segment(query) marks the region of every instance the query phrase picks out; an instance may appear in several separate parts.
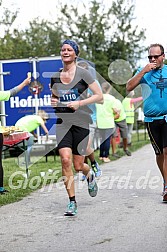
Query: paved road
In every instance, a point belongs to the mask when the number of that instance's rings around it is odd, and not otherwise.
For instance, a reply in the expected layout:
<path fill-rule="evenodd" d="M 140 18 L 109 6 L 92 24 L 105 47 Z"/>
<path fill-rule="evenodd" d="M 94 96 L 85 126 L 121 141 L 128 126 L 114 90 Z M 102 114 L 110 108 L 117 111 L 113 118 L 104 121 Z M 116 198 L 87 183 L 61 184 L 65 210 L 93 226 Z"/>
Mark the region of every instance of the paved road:
<path fill-rule="evenodd" d="M 51 191 L 48 187 L 37 191 L 19 202 L 5 206 L 0 208 L 0 252 L 67 252 L 71 251 L 76 252 L 103 252 L 141 252 L 145 251 L 149 252 L 166 251 L 166 235 L 167 219 L 166 221 L 167 206 L 162 200 L 161 194 L 162 188 L 162 183 L 160 175 L 155 163 L 154 153 L 150 145 L 148 145 L 137 151 L 130 157 L 125 156 L 120 159 L 107 164 L 102 165 L 103 175 L 98 181 L 100 189 L 97 197 L 92 198 L 88 195 L 86 183 L 76 181 L 76 193 L 78 204 L 78 213 L 77 217 L 64 217 L 63 214 L 68 199 L 62 183 L 55 184 Z"/>

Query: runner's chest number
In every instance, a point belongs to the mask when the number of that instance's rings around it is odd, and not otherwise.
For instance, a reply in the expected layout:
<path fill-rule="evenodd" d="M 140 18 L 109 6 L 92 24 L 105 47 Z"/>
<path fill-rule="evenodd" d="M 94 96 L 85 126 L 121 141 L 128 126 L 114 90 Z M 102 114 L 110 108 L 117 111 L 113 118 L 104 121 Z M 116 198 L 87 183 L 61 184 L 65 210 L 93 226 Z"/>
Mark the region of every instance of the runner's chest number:
<path fill-rule="evenodd" d="M 60 90 L 59 93 L 60 101 L 63 102 L 75 101 L 79 96 L 78 91 L 78 89 L 72 89 L 70 90 Z"/>

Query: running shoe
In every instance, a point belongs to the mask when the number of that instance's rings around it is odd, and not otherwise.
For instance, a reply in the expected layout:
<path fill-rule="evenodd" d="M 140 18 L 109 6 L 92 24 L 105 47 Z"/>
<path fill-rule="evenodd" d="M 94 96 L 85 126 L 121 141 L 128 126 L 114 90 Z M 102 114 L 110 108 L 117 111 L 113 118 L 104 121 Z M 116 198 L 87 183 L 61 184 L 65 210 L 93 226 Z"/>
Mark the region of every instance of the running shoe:
<path fill-rule="evenodd" d="M 163 194 L 163 202 L 167 202 L 167 190 L 165 190 Z"/>
<path fill-rule="evenodd" d="M 166 187 L 164 183 L 164 187 L 163 198 L 163 202 L 167 202 L 167 185 Z"/>
<path fill-rule="evenodd" d="M 64 216 L 75 216 L 77 213 L 77 203 L 73 201 L 72 201 L 67 205 L 67 209 L 65 213 L 64 212 Z"/>
<path fill-rule="evenodd" d="M 163 184 L 163 190 L 161 195 L 163 196 L 163 195 L 165 191 L 165 181 Z"/>
<path fill-rule="evenodd" d="M 88 190 L 89 194 L 91 197 L 95 197 L 96 196 L 98 191 L 98 187 L 96 182 L 95 179 L 95 175 L 93 171 L 91 171 L 92 177 L 92 178 L 91 182 L 88 182 Z"/>
<path fill-rule="evenodd" d="M 91 165 L 92 169 L 94 172 L 96 177 L 100 177 L 102 174 L 102 172 L 98 163 L 96 162 L 94 162 L 96 163 Z"/>

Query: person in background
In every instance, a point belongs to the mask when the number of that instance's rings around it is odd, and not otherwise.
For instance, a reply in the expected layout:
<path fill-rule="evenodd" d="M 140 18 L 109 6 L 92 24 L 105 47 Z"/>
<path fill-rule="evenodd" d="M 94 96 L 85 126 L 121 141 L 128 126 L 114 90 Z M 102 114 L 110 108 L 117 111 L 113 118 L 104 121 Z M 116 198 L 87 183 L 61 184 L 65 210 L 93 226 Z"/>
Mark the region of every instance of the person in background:
<path fill-rule="evenodd" d="M 96 112 L 96 108 L 95 104 L 90 104 L 88 105 L 92 112 L 91 115 L 92 120 L 92 124 L 89 125 L 89 139 L 86 152 L 87 154 L 87 156 L 85 156 L 85 163 L 88 163 L 88 159 L 90 160 L 91 164 L 91 168 L 92 168 L 94 172 L 96 177 L 98 177 L 102 175 L 102 172 L 98 163 L 95 159 L 94 149 L 93 148 L 93 144 L 95 133 L 97 126 Z M 87 62 L 85 61 L 78 61 L 77 64 L 78 66 L 83 67 L 83 68 L 88 70 L 89 68 L 89 66 Z M 89 97 L 93 94 L 91 90 L 89 88 L 88 90 L 88 97 Z M 85 175 L 82 176 L 82 180 L 83 182 L 86 178 Z M 101 89 L 100 85 L 96 79 L 96 81 Z"/>
<path fill-rule="evenodd" d="M 111 137 L 114 133 L 116 129 L 114 120 L 119 117 L 119 112 L 115 107 L 115 97 L 110 94 L 109 93 L 111 89 L 111 87 L 109 83 L 105 82 L 101 84 L 102 89 L 104 102 L 103 104 L 96 104 L 97 116 L 97 126 L 99 130 L 100 138 L 100 143 L 101 141 L 100 148 L 99 159 L 106 163 L 111 161 L 109 157 L 110 145 L 110 141 Z"/>
<path fill-rule="evenodd" d="M 34 145 L 34 141 L 35 137 L 37 139 L 38 137 L 35 131 L 40 125 L 44 131 L 46 135 L 46 140 L 48 140 L 48 135 L 49 133 L 47 128 L 45 124 L 46 122 L 49 118 L 48 114 L 43 110 L 38 110 L 37 116 L 36 114 L 30 115 L 26 115 L 19 119 L 15 124 L 15 125 L 24 131 L 29 132 L 29 136 L 30 136 L 28 140 L 26 140 L 27 144 L 27 150 L 26 152 L 27 156 L 27 160 L 28 164 L 31 164 L 30 155 L 31 157 L 32 146 Z"/>
<path fill-rule="evenodd" d="M 129 92 L 127 96 L 127 97 L 124 98 L 122 102 L 123 107 L 126 115 L 126 120 L 128 132 L 128 146 L 131 146 L 132 142 L 132 134 L 134 122 L 135 116 L 135 108 L 134 104 L 138 103 L 138 102 L 142 101 L 143 98 L 141 97 L 134 98 L 133 99 L 134 93 L 135 95 L 134 90 L 130 92 Z"/>
<path fill-rule="evenodd" d="M 139 68 L 136 73 L 127 83 L 127 91 L 129 92 L 135 89 L 139 84 L 141 85 L 143 101 L 144 120 L 145 122 L 152 146 L 155 152 L 157 165 L 161 173 L 163 180 L 163 201 L 167 203 L 167 80 L 167 65 L 164 64 L 165 56 L 164 51 L 164 47 L 160 44 L 156 43 L 150 45 L 148 49 L 148 58 L 149 62 L 143 68 Z"/>
<path fill-rule="evenodd" d="M 77 66 L 76 61 L 79 54 L 79 46 L 75 41 L 68 39 L 62 43 L 61 50 L 61 57 L 63 64 L 63 69 L 56 73 L 54 75 L 51 79 L 51 90 L 52 94 L 51 101 L 51 106 L 55 109 L 55 113 L 61 123 L 57 124 L 56 131 L 57 147 L 61 159 L 62 167 L 62 173 L 66 190 L 69 198 L 69 202 L 67 206 L 67 209 L 64 213 L 65 216 L 75 216 L 77 213 L 77 204 L 75 194 L 74 177 L 72 168 L 73 166 L 76 172 L 81 171 L 87 178 L 89 195 L 94 198 L 97 194 L 98 188 L 95 178 L 95 174 L 90 168 L 88 164 L 84 163 L 89 136 L 89 124 L 93 122 L 90 115 L 91 111 L 88 105 L 94 103 L 103 103 L 103 96 L 99 86 L 98 85 L 95 80 L 89 72 L 81 67 Z M 93 93 L 89 98 L 88 96 L 88 87 Z"/>
<path fill-rule="evenodd" d="M 25 79 L 22 83 L 15 87 L 9 90 L 4 91 L 0 91 L 0 101 L 7 101 L 11 98 L 10 97 L 14 96 L 26 86 L 30 84 L 31 80 L 31 77 L 29 77 Z M 4 172 L 3 170 L 2 161 L 2 157 L 3 141 L 3 136 L 2 129 L 0 126 L 0 194 L 4 194 L 8 192 L 9 191 L 5 189 L 3 185 Z"/>
<path fill-rule="evenodd" d="M 118 130 L 120 129 L 116 127 L 116 129 L 111 138 L 111 144 L 112 152 L 112 156 L 116 158 L 120 158 L 120 156 L 117 152 L 117 138 L 119 137 L 120 139 L 120 132 Z"/>
<path fill-rule="evenodd" d="M 119 117 L 115 119 L 116 128 L 117 127 L 118 127 L 120 131 L 120 134 L 122 138 L 123 145 L 123 149 L 125 153 L 127 156 L 131 156 L 131 152 L 128 149 L 127 130 L 126 115 L 122 104 L 120 100 L 119 99 L 115 99 L 115 105 L 114 103 L 115 108 L 117 108 L 119 115 Z M 112 139 L 113 141 L 113 145 L 115 146 L 114 142 L 116 141 L 115 138 L 116 136 L 114 135 Z M 114 151 L 113 155 L 115 152 L 115 150 L 112 151 Z"/>

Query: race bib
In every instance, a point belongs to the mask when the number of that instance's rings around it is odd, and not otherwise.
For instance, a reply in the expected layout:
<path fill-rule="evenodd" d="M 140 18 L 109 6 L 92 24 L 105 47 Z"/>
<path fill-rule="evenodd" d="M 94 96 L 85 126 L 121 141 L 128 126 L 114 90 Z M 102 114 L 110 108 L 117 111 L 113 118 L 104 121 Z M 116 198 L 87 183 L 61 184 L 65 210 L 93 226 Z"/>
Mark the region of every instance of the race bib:
<path fill-rule="evenodd" d="M 78 89 L 74 88 L 76 89 L 64 90 L 59 90 L 59 99 L 62 104 L 66 104 L 72 101 L 74 101 L 78 99 L 79 101 L 78 97 L 79 97 Z"/>

